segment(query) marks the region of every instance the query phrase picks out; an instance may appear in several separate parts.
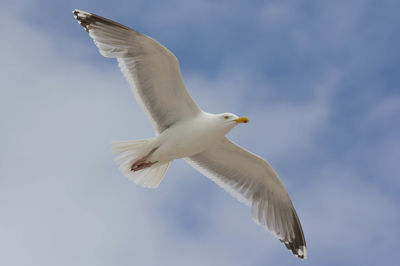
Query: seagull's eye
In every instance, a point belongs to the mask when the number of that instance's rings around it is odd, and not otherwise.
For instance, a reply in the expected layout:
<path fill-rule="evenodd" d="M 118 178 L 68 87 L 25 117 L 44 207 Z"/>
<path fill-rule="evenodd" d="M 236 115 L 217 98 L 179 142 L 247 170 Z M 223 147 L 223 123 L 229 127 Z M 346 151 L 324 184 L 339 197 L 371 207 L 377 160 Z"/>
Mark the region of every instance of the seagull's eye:
<path fill-rule="evenodd" d="M 224 119 L 229 119 L 230 116 L 226 115 L 225 114 Z"/>

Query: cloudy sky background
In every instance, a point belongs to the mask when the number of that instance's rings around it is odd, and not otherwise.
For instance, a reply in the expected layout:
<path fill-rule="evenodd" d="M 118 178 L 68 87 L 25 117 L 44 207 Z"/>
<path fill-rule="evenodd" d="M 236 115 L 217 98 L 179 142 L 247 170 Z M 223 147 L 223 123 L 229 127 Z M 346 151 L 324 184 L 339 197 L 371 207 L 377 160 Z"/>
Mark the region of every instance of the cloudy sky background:
<path fill-rule="evenodd" d="M 77 7 L 110 18 L 151 36 L 165 45 L 179 58 L 186 85 L 196 102 L 205 110 L 218 113 L 227 111 L 250 117 L 251 123 L 236 128 L 228 135 L 236 142 L 267 159 L 275 168 L 289 191 L 302 223 L 308 246 L 309 257 L 302 265 L 395 265 L 397 261 L 400 214 L 399 210 L 400 166 L 400 52 L 400 2 L 363 0 L 345 1 L 225 1 L 176 0 L 169 1 L 1 1 L 0 82 L 0 265 L 228 265 L 296 265 L 300 263 L 280 242 L 252 221 L 249 210 L 181 160 L 174 162 L 157 191 L 144 189 L 124 178 L 115 165 L 110 150 L 110 141 L 117 139 L 138 139 L 153 136 L 153 129 L 135 100 L 115 61 L 101 57 L 88 35 L 74 20 L 71 11 Z"/>

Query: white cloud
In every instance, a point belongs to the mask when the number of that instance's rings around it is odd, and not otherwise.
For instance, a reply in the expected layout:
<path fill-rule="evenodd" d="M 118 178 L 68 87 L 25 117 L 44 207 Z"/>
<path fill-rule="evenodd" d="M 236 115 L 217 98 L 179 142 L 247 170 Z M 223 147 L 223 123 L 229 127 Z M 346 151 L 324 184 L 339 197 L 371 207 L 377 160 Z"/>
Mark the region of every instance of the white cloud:
<path fill-rule="evenodd" d="M 343 165 L 336 164 L 322 167 L 320 171 L 310 176 L 307 186 L 297 197 L 299 206 L 306 206 L 302 215 L 305 232 L 309 240 L 310 257 L 317 265 L 323 263 L 328 257 L 333 264 L 342 264 L 349 263 L 354 265 L 363 264 L 363 257 L 367 256 L 370 263 L 375 266 L 383 261 L 389 261 L 393 258 L 387 253 L 395 243 L 393 236 L 398 233 L 397 225 L 400 218 L 392 196 L 386 195 L 385 191 L 361 177 L 353 169 L 346 169 Z"/>
<path fill-rule="evenodd" d="M 153 134 L 149 123 L 131 95 L 126 82 L 113 62 L 101 68 L 86 60 L 85 51 L 96 49 L 94 45 L 79 44 L 79 40 L 72 40 L 79 48 L 60 53 L 51 37 L 6 15 L 0 18 L 8 41 L 0 43 L 3 58 L 0 115 L 2 126 L 0 133 L 0 171 L 0 265 L 160 265 L 160 261 L 165 265 L 243 265 L 268 264 L 290 265 L 298 261 L 277 240 L 253 223 L 248 209 L 182 162 L 175 162 L 159 189 L 153 191 L 140 188 L 127 180 L 118 172 L 109 151 L 109 142 L 115 138 L 125 139 L 142 138 Z M 380 187 L 360 176 L 358 168 L 343 167 L 339 162 L 323 163 L 305 173 L 298 173 L 303 185 L 295 189 L 289 183 L 292 198 L 304 226 L 310 252 L 309 265 L 320 265 L 326 262 L 361 264 L 365 255 L 373 262 L 392 262 L 399 218 L 394 199 Z M 231 134 L 232 138 L 252 150 L 280 162 L 295 154 L 300 157 L 311 149 L 318 150 L 314 139 L 330 121 L 332 93 L 341 75 L 328 69 L 308 101 L 303 103 L 281 102 L 269 102 L 262 106 L 255 106 L 245 101 L 251 77 L 246 71 L 229 69 L 226 73 L 220 73 L 214 80 L 205 78 L 200 74 L 193 73 L 185 79 L 190 91 L 202 108 L 214 112 L 232 111 L 250 116 L 251 124 L 238 128 Z M 396 100 L 392 104 L 375 107 L 371 121 L 397 113 Z"/>

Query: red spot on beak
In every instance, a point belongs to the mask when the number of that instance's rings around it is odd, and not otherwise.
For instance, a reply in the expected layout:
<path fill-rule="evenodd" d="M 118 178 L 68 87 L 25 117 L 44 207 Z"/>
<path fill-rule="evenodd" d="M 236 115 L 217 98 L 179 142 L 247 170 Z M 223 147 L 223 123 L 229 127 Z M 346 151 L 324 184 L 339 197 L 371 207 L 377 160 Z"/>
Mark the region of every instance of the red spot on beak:
<path fill-rule="evenodd" d="M 249 121 L 250 120 L 246 117 L 241 117 L 237 118 L 236 120 L 233 120 L 237 123 L 248 123 Z"/>

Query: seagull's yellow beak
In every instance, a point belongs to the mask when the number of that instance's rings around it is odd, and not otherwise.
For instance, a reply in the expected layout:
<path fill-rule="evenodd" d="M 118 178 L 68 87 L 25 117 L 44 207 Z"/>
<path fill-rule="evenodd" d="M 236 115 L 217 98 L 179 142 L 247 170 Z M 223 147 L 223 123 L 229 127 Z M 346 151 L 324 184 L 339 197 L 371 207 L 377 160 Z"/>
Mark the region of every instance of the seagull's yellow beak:
<path fill-rule="evenodd" d="M 248 117 L 240 117 L 234 120 L 236 123 L 248 123 L 249 121 Z"/>

